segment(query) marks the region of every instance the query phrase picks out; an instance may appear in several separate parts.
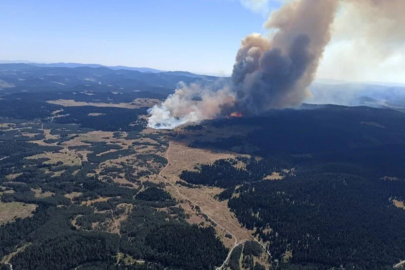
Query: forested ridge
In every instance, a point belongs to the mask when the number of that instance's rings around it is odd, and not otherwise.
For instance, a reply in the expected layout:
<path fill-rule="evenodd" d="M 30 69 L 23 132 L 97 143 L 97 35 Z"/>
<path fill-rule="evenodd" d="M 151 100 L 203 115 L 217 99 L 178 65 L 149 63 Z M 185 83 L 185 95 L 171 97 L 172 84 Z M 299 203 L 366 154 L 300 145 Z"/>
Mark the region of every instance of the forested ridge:
<path fill-rule="evenodd" d="M 263 180 L 259 182 L 255 176 L 251 181 L 233 182 L 232 174 L 226 190 L 217 197 L 221 200 L 229 199 L 228 205 L 235 213 L 241 223 L 249 229 L 254 230 L 256 235 L 264 241 L 270 243 L 269 247 L 274 265 L 284 268 L 294 265 L 308 266 L 309 268 L 353 267 L 364 269 L 389 267 L 402 260 L 405 248 L 405 230 L 402 225 L 405 221 L 405 211 L 394 206 L 392 199 L 404 200 L 405 188 L 405 181 L 386 181 L 370 174 L 368 170 L 360 165 L 333 162 L 322 164 L 299 164 L 292 174 L 285 174 L 283 180 L 275 181 Z M 216 178 L 223 167 L 219 164 L 232 163 L 225 160 L 201 169 L 202 175 L 190 179 L 201 179 L 198 184 L 216 184 L 220 187 L 222 182 L 208 182 L 203 180 Z M 285 260 L 285 254 L 290 251 L 293 255 L 291 259 Z M 225 165 L 223 180 L 227 180 L 227 170 Z M 184 180 L 188 181 L 187 174 L 183 174 Z"/>
<path fill-rule="evenodd" d="M 205 141 L 200 138 L 189 144 L 194 147 L 217 148 L 244 153 L 256 153 L 260 158 L 225 160 L 217 161 L 210 165 L 202 165 L 195 171 L 182 171 L 181 178 L 188 183 L 221 187 L 226 189 L 217 196 L 217 200 L 228 200 L 229 206 L 243 225 L 255 231 L 256 236 L 268 243 L 273 267 L 283 269 L 335 269 L 339 268 L 370 269 L 390 269 L 405 258 L 405 211 L 394 205 L 394 201 L 405 201 L 405 171 L 403 165 L 405 158 L 405 119 L 403 113 L 367 108 L 349 108 L 332 106 L 324 109 L 273 112 L 266 116 L 255 118 L 221 120 L 211 123 L 203 123 L 206 126 L 224 127 L 246 125 L 258 128 L 244 136 L 223 138 L 216 141 Z M 265 178 L 275 172 L 284 178 L 278 181 Z M 242 160 L 246 164 L 245 168 L 236 165 Z"/>

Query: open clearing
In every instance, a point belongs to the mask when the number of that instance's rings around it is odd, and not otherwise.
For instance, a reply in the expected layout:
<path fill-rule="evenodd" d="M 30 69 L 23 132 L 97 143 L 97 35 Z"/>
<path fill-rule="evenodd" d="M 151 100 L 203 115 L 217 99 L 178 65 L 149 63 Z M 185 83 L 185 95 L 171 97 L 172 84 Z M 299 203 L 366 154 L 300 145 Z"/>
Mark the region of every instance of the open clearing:
<path fill-rule="evenodd" d="M 124 108 L 129 109 L 135 109 L 140 108 L 136 105 L 133 105 L 129 103 L 102 103 L 86 102 L 82 102 L 73 100 L 69 100 L 59 99 L 60 100 L 56 100 L 46 101 L 51 104 L 60 105 L 66 107 L 80 107 L 84 106 L 101 107 Z"/>
<path fill-rule="evenodd" d="M 26 158 L 29 159 L 37 159 L 46 158 L 50 160 L 45 161 L 44 164 L 57 164 L 57 163 L 62 161 L 63 165 L 72 166 L 80 166 L 81 164 L 81 159 L 74 153 L 65 148 L 59 152 L 48 152 L 28 157 Z"/>
<path fill-rule="evenodd" d="M 66 107 L 79 107 L 83 106 L 102 107 L 120 108 L 131 109 L 138 109 L 144 107 L 150 107 L 161 102 L 161 101 L 157 99 L 138 98 L 133 101 L 134 102 L 128 103 L 105 103 L 99 102 L 101 103 L 91 102 L 84 102 L 72 100 L 62 99 L 47 101 L 47 102 L 51 104 L 60 105 Z M 98 115 L 94 115 L 92 116 L 96 116 Z"/>
<path fill-rule="evenodd" d="M 1 202 L 0 203 L 0 225 L 12 221 L 16 218 L 25 218 L 31 216 L 32 212 L 36 209 L 36 205 L 32 204 L 26 204 L 18 202 L 5 203 Z"/>
<path fill-rule="evenodd" d="M 47 191 L 45 192 L 41 189 L 30 189 L 35 193 L 35 197 L 38 198 L 43 198 L 52 197 L 50 196 L 54 195 L 54 193 Z"/>
<path fill-rule="evenodd" d="M 395 199 L 391 201 L 393 202 L 393 204 L 398 208 L 404 209 L 405 211 L 405 206 L 403 201 L 400 201 Z"/>
<path fill-rule="evenodd" d="M 213 152 L 209 150 L 191 148 L 181 143 L 175 142 L 170 142 L 170 153 L 168 153 L 170 156 L 170 164 L 165 171 L 163 175 L 172 177 L 174 176 L 178 177 L 183 170 L 195 170 L 195 165 L 208 164 L 213 164 L 216 160 L 223 159 L 231 159 L 239 156 L 232 153 L 227 153 Z"/>
<path fill-rule="evenodd" d="M 277 180 L 281 180 L 285 178 L 277 172 L 273 172 L 272 174 L 265 177 L 264 180 L 270 180 L 274 181 Z"/>
<path fill-rule="evenodd" d="M 219 159 L 234 158 L 236 155 L 229 153 L 215 153 L 207 150 L 190 148 L 180 143 L 171 142 L 167 153 L 167 157 L 169 162 L 165 169 L 161 171 L 161 176 L 168 181 L 172 185 L 166 187 L 173 197 L 180 201 L 184 201 L 187 197 L 195 211 L 197 205 L 210 217 L 217 222 L 219 226 L 215 226 L 216 231 L 228 248 L 233 247 L 235 239 L 224 238 L 226 231 L 234 235 L 239 243 L 252 239 L 252 232 L 242 227 L 234 215 L 227 206 L 227 201 L 220 202 L 213 197 L 219 193 L 224 189 L 208 187 L 190 188 L 174 184 L 180 180 L 179 175 L 183 170 L 188 170 L 192 169 L 199 164 L 210 164 Z M 193 218 L 192 223 L 198 222 L 200 219 Z M 179 192 L 182 196 L 179 197 Z"/>

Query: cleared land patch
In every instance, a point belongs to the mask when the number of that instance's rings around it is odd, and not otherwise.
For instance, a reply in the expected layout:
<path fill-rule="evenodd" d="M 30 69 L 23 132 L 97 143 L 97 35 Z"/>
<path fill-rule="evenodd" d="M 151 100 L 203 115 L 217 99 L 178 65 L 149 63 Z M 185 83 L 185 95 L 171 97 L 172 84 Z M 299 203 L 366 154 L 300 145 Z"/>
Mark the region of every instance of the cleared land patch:
<path fill-rule="evenodd" d="M 81 165 L 81 159 L 74 153 L 65 148 L 59 152 L 48 152 L 28 157 L 26 158 L 29 159 L 37 159 L 46 158 L 50 160 L 45 161 L 44 164 L 56 164 L 60 162 L 64 165 L 71 166 L 76 166 Z"/>
<path fill-rule="evenodd" d="M 36 209 L 37 206 L 33 204 L 27 204 L 19 202 L 15 202 L 7 203 L 0 202 L 0 225 L 14 220 L 16 218 L 25 218 L 31 216 L 32 212 Z"/>
<path fill-rule="evenodd" d="M 46 198 L 51 196 L 55 194 L 54 193 L 47 191 L 44 192 L 42 189 L 30 189 L 35 193 L 35 197 L 38 198 Z"/>
<path fill-rule="evenodd" d="M 277 172 L 273 172 L 272 174 L 265 177 L 264 180 L 282 180 L 284 177 Z"/>
<path fill-rule="evenodd" d="M 395 199 L 391 201 L 393 202 L 393 204 L 398 208 L 404 209 L 405 211 L 405 206 L 403 201 L 400 201 Z"/>
<path fill-rule="evenodd" d="M 128 103 L 107 103 L 99 102 L 101 103 L 93 102 L 86 102 L 64 99 L 53 100 L 47 101 L 47 102 L 51 104 L 60 105 L 66 107 L 80 107 L 84 106 L 101 107 L 122 108 L 131 109 L 138 109 L 144 107 L 150 107 L 161 102 L 159 101 L 161 100 L 155 99 L 138 98 L 133 101 L 134 102 Z"/>
<path fill-rule="evenodd" d="M 227 247 L 232 247 L 235 240 L 225 237 L 227 231 L 232 233 L 237 239 L 240 242 L 251 240 L 252 236 L 252 232 L 242 227 L 234 215 L 227 206 L 227 201 L 220 202 L 213 197 L 218 194 L 224 189 L 209 187 L 190 188 L 180 185 L 176 185 L 176 181 L 181 181 L 179 177 L 180 173 L 184 170 L 192 170 L 197 164 L 210 164 L 220 159 L 235 158 L 236 155 L 231 153 L 215 153 L 207 150 L 191 148 L 179 143 L 171 142 L 167 154 L 169 163 L 161 173 L 161 176 L 174 185 L 166 187 L 173 197 L 180 201 L 185 199 L 177 193 L 177 190 L 184 196 L 189 199 L 197 212 L 202 208 L 204 212 L 222 226 L 214 226 L 217 232 Z M 194 218 L 193 223 L 198 221 Z"/>

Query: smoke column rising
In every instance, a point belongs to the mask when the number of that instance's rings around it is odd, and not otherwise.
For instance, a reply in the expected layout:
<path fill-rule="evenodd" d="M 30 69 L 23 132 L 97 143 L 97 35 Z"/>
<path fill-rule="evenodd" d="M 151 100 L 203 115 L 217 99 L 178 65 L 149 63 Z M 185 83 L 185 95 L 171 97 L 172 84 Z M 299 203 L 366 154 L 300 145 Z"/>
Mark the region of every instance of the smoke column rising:
<path fill-rule="evenodd" d="M 181 83 L 175 93 L 171 95 L 160 105 L 156 105 L 149 110 L 150 116 L 148 120 L 148 126 L 157 129 L 172 129 L 178 126 L 188 123 L 193 123 L 208 119 L 212 119 L 218 116 L 224 107 L 231 106 L 235 103 L 235 95 L 227 86 L 217 91 L 213 91 L 208 88 L 204 88 L 197 84 L 186 85 Z"/>
<path fill-rule="evenodd" d="M 316 74 L 316 70 L 325 48 L 331 38 L 330 29 L 339 3 L 335 0 L 304 0 L 291 2 L 283 6 L 278 12 L 274 13 L 265 24 L 266 28 L 276 30 L 271 40 L 256 34 L 249 36 L 242 41 L 242 46 L 237 55 L 232 77 L 234 89 L 237 93 L 237 107 L 245 114 L 258 114 L 273 108 L 285 108 L 299 105 L 311 94 L 307 88 L 313 80 Z"/>
<path fill-rule="evenodd" d="M 277 11 L 272 13 L 265 25 L 270 31 L 268 38 L 258 34 L 252 34 L 243 39 L 241 47 L 237 54 L 230 85 L 217 91 L 194 84 L 189 86 L 182 84 L 173 95 L 169 96 L 165 102 L 150 109 L 149 127 L 156 128 L 172 129 L 180 125 L 199 122 L 203 120 L 229 115 L 234 112 L 246 115 L 256 115 L 271 109 L 281 109 L 300 105 L 311 94 L 308 88 L 314 79 L 325 49 L 331 38 L 332 26 L 340 3 L 349 4 L 356 9 L 361 10 L 368 8 L 375 11 L 374 16 L 378 15 L 384 18 L 395 16 L 392 20 L 394 24 L 404 20 L 398 9 L 405 7 L 405 0 L 296 0 L 288 2 Z M 392 27 L 392 24 L 384 23 L 384 25 Z M 403 40 L 399 32 L 398 40 Z"/>

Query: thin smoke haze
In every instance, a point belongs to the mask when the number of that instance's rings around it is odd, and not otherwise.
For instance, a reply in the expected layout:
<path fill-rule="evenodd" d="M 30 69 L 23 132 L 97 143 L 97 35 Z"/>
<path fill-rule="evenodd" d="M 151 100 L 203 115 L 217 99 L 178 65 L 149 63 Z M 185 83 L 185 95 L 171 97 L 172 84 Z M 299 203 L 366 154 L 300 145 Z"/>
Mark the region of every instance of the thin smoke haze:
<path fill-rule="evenodd" d="M 269 37 L 258 34 L 252 34 L 243 39 L 241 47 L 237 53 L 230 84 L 216 91 L 209 87 L 202 87 L 197 84 L 187 85 L 181 84 L 178 89 L 161 104 L 150 108 L 149 127 L 159 129 L 171 129 L 187 123 L 197 123 L 204 120 L 231 115 L 235 113 L 245 115 L 257 115 L 272 109 L 280 109 L 298 106 L 312 94 L 308 88 L 315 78 L 318 68 L 326 47 L 331 40 L 333 24 L 339 7 L 346 8 L 350 7 L 360 11 L 371 10 L 373 15 L 383 19 L 389 19 L 390 23 L 381 23 L 382 27 L 395 33 L 394 39 L 388 44 L 399 43 L 405 40 L 403 33 L 398 33 L 393 25 L 400 24 L 403 20 L 402 15 L 395 10 L 405 7 L 405 0 L 297 0 L 287 2 L 277 11 L 272 13 L 265 24 L 265 28 L 271 31 Z M 380 37 L 386 37 L 390 34 L 386 33 Z"/>

